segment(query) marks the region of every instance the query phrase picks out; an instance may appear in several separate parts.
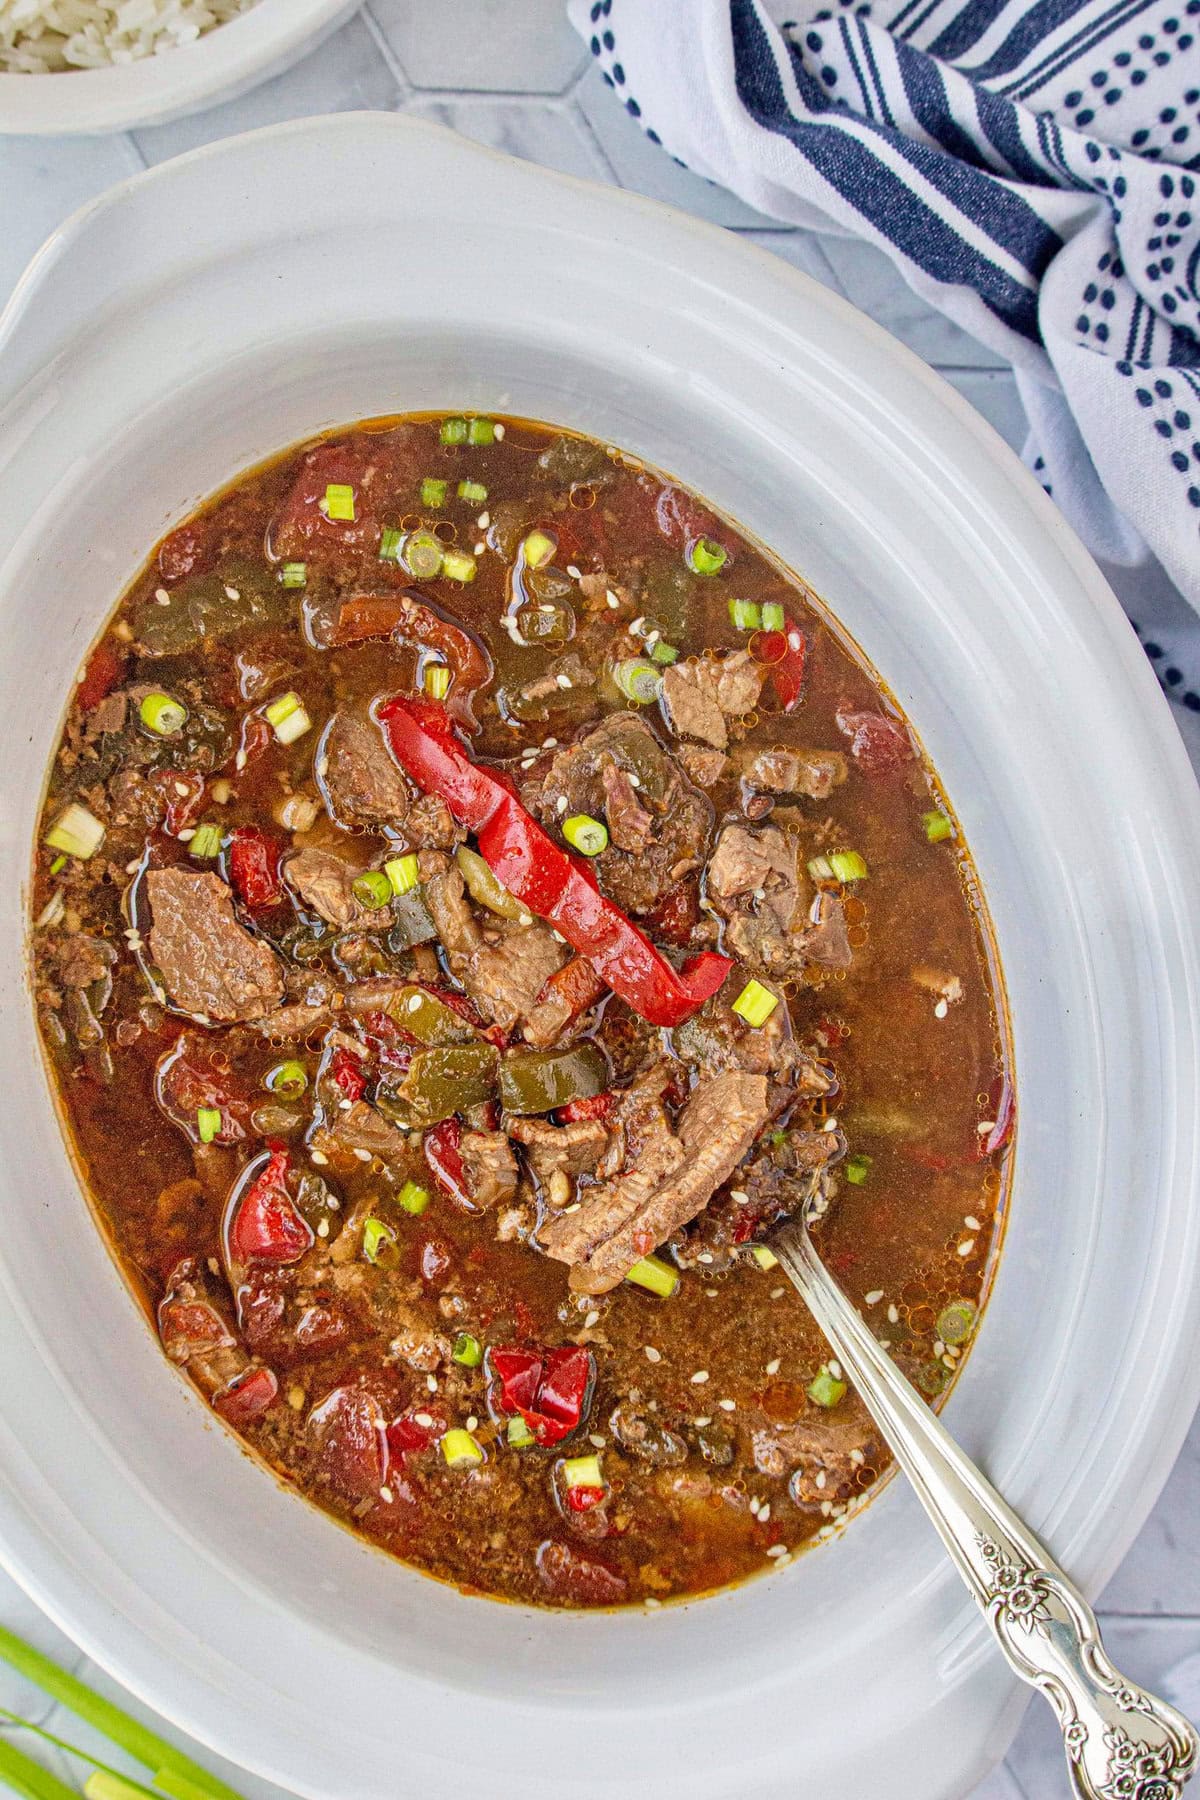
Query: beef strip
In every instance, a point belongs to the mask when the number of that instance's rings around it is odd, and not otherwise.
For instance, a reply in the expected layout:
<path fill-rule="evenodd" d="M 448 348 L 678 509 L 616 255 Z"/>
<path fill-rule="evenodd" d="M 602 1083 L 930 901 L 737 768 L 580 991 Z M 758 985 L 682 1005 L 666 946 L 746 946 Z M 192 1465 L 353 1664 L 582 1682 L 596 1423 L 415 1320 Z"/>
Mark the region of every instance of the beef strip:
<path fill-rule="evenodd" d="M 602 889 L 618 906 L 631 913 L 649 913 L 680 879 L 703 863 L 712 819 L 710 803 L 690 782 L 644 720 L 628 712 L 610 716 L 577 742 L 556 754 L 539 787 L 528 799 L 552 833 L 560 830 L 562 817 L 579 814 L 608 819 L 611 843 L 592 863 Z"/>
<path fill-rule="evenodd" d="M 185 1367 L 208 1397 L 223 1389 L 249 1365 L 249 1359 L 222 1308 L 214 1284 L 195 1257 L 186 1257 L 177 1264 L 168 1277 L 165 1292 L 157 1310 L 157 1321 L 165 1353 L 174 1362 Z"/>
<path fill-rule="evenodd" d="M 699 788 L 706 789 L 713 787 L 725 774 L 729 766 L 730 759 L 723 751 L 696 744 L 681 744 L 676 752 L 676 757 L 688 776 Z"/>
<path fill-rule="evenodd" d="M 405 821 L 404 832 L 410 843 L 419 850 L 437 850 L 452 851 L 457 845 L 465 840 L 466 834 L 456 823 L 445 801 L 437 794 L 422 794 L 411 806 Z"/>
<path fill-rule="evenodd" d="M 273 950 L 242 927 L 235 916 L 230 888 L 214 873 L 176 869 L 149 870 L 145 883 L 152 915 L 149 946 L 167 992 L 177 1007 L 201 1019 L 227 1022 L 256 1019 L 281 1001 L 284 991 L 283 970 Z"/>
<path fill-rule="evenodd" d="M 563 697 L 594 688 L 596 681 L 596 673 L 585 664 L 577 652 L 572 651 L 552 662 L 544 672 L 519 686 L 512 695 L 513 710 L 521 721 L 545 720 L 555 708 L 568 703 Z"/>
<path fill-rule="evenodd" d="M 473 914 L 459 867 L 441 852 L 424 851 L 419 858 L 424 897 L 453 974 L 460 980 L 486 1019 L 509 1031 L 532 1012 L 545 984 L 567 961 L 570 953 L 548 926 L 536 922 L 525 925 L 489 918 L 486 936 Z"/>
<path fill-rule="evenodd" d="M 656 1159 L 640 1156 L 631 1171 L 588 1192 L 578 1212 L 556 1219 L 544 1237 L 548 1255 L 571 1264 L 570 1285 L 576 1292 L 602 1293 L 617 1285 L 635 1263 L 702 1211 L 716 1188 L 732 1174 L 769 1118 L 768 1084 L 765 1077 L 731 1069 L 697 1085 L 679 1120 L 673 1155 Z"/>
<path fill-rule="evenodd" d="M 852 958 L 840 897 L 825 890 L 813 895 L 801 870 L 796 840 L 773 825 L 754 829 L 735 823 L 723 829 L 707 872 L 707 897 L 725 921 L 724 948 L 753 970 L 779 978 L 802 976 L 807 963 L 837 968 L 848 967 Z"/>
<path fill-rule="evenodd" d="M 840 752 L 776 747 L 742 754 L 737 760 L 742 779 L 752 788 L 775 794 L 795 795 L 800 794 L 816 800 L 827 800 L 834 789 L 847 779 L 847 758 Z"/>
<path fill-rule="evenodd" d="M 377 1157 L 385 1163 L 399 1162 L 406 1156 L 408 1148 L 405 1135 L 365 1100 L 357 1100 L 344 1109 L 340 1107 L 331 1112 L 325 1124 L 312 1133 L 312 1147 L 331 1160 L 344 1159 L 349 1155 L 360 1161 Z"/>
<path fill-rule="evenodd" d="M 559 1127 L 540 1117 L 505 1117 L 504 1127 L 510 1137 L 523 1147 L 530 1169 L 542 1187 L 548 1189 L 552 1175 L 559 1173 L 572 1177 L 586 1173 L 594 1173 L 610 1145 L 610 1133 L 601 1120 L 581 1120 Z"/>
<path fill-rule="evenodd" d="M 515 1196 L 518 1180 L 518 1167 L 508 1138 L 503 1132 L 488 1130 L 467 1130 L 462 1133 L 459 1149 L 471 1201 L 478 1210 L 487 1211 L 498 1203 L 507 1203 Z"/>
<path fill-rule="evenodd" d="M 288 858 L 284 865 L 284 874 L 288 884 L 306 907 L 337 928 L 359 931 L 381 931 L 390 928 L 394 918 L 391 906 L 370 908 L 362 904 L 353 893 L 353 882 L 362 871 L 335 854 L 315 847 L 302 849 Z"/>
<path fill-rule="evenodd" d="M 662 706 L 670 728 L 678 736 L 695 738 L 723 752 L 729 741 L 728 722 L 746 716 L 757 705 L 767 673 L 766 667 L 754 661 L 743 649 L 714 660 L 696 659 L 670 665 L 663 675 L 661 691 Z"/>
<path fill-rule="evenodd" d="M 341 710 L 334 715 L 326 731 L 317 760 L 318 783 L 332 822 L 348 829 L 401 824 L 409 810 L 410 796 L 406 781 L 391 756 L 377 725 L 366 715 Z"/>
<path fill-rule="evenodd" d="M 828 1068 L 795 1040 L 789 1013 L 783 1005 L 776 1007 L 762 1027 L 753 1028 L 732 1011 L 730 1002 L 718 994 L 702 1010 L 673 1031 L 671 1041 L 676 1054 L 704 1077 L 732 1068 L 769 1076 L 774 1086 L 787 1088 L 789 1098 L 814 1099 L 829 1094 L 836 1083 Z"/>

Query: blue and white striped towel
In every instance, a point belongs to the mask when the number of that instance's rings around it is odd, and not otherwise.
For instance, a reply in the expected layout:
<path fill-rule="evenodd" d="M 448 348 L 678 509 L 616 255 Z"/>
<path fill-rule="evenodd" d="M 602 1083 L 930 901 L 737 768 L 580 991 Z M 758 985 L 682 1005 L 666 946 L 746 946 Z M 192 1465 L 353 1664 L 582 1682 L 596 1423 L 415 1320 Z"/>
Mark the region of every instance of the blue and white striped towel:
<path fill-rule="evenodd" d="M 1200 628 L 1172 596 L 1154 558 L 1194 608 L 1200 608 L 1200 0 L 807 0 L 570 0 L 570 12 L 618 97 L 655 143 L 764 212 L 794 224 L 864 236 L 887 252 L 918 293 L 1012 362 L 1032 431 L 1026 459 L 1084 540 L 1104 562 L 1130 570 L 1120 586 L 1149 644 L 1169 692 L 1200 713 Z"/>

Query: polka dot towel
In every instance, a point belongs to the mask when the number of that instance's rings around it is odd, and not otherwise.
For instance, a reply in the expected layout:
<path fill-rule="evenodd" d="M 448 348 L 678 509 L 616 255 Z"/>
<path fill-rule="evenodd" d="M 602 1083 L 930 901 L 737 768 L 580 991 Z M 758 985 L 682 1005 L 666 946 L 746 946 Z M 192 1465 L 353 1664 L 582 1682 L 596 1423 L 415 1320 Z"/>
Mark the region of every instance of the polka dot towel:
<path fill-rule="evenodd" d="M 794 223 L 860 234 L 885 249 L 917 292 L 1012 361 L 1032 428 L 1027 460 L 1080 535 L 1113 572 L 1157 561 L 1192 606 L 1200 609 L 1200 0 L 807 0 L 570 0 L 571 15 L 620 101 L 655 143 L 763 211 Z M 1174 629 L 1180 642 L 1158 658 L 1176 674 L 1167 690 L 1200 706 L 1200 631 L 1148 617 L 1138 597 L 1139 626 L 1150 641 Z"/>

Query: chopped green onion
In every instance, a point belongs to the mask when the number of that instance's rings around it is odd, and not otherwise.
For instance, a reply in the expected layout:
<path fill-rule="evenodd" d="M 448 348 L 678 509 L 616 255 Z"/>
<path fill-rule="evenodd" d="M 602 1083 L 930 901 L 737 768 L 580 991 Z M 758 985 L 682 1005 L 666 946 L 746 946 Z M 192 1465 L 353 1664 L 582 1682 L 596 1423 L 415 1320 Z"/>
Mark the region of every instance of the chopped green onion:
<path fill-rule="evenodd" d="M 452 1428 L 444 1433 L 440 1441 L 442 1455 L 450 1468 L 466 1468 L 480 1464 L 483 1460 L 483 1452 L 469 1432 L 460 1428 Z"/>
<path fill-rule="evenodd" d="M 495 422 L 489 418 L 483 417 L 476 417 L 469 421 L 467 434 L 469 443 L 475 446 L 489 446 L 495 441 Z"/>
<path fill-rule="evenodd" d="M 834 878 L 840 882 L 847 883 L 864 879 L 868 877 L 868 869 L 864 858 L 856 851 L 830 852 L 828 860 Z"/>
<path fill-rule="evenodd" d="M 768 1271 L 778 1266 L 778 1259 L 772 1251 L 765 1245 L 754 1245 L 751 1252 L 754 1260 L 762 1270 Z"/>
<path fill-rule="evenodd" d="M 507 1427 L 507 1441 L 512 1448 L 522 1448 L 537 1442 L 534 1434 L 524 1419 L 518 1414 L 509 1419 Z"/>
<path fill-rule="evenodd" d="M 564 819 L 562 826 L 563 834 L 569 844 L 583 855 L 593 857 L 600 855 L 609 845 L 609 832 L 604 824 L 588 815 L 578 814 Z"/>
<path fill-rule="evenodd" d="M 751 979 L 732 1004 L 732 1010 L 746 1020 L 751 1027 L 760 1028 L 775 1010 L 779 1003 L 778 996 L 755 979 Z"/>
<path fill-rule="evenodd" d="M 83 860 L 89 859 L 99 847 L 105 836 L 106 827 L 84 807 L 72 801 L 65 808 L 46 835 L 45 842 L 47 846 Z"/>
<path fill-rule="evenodd" d="M 831 1408 L 837 1405 L 847 1391 L 846 1382 L 833 1377 L 827 1369 L 822 1368 L 807 1389 L 808 1396 L 815 1404 L 827 1408 Z"/>
<path fill-rule="evenodd" d="M 760 629 L 762 621 L 761 607 L 757 603 L 747 600 L 731 599 L 728 603 L 729 618 L 735 629 L 750 631 Z"/>
<path fill-rule="evenodd" d="M 531 568 L 540 568 L 549 563 L 557 547 L 556 537 L 537 527 L 527 535 L 521 546 L 524 562 Z"/>
<path fill-rule="evenodd" d="M 395 562 L 399 563 L 404 535 L 398 527 L 384 527 L 381 532 L 378 556 L 380 560 Z"/>
<path fill-rule="evenodd" d="M 419 885 L 419 865 L 416 853 L 411 853 L 386 861 L 384 868 L 394 893 L 399 897 L 410 892 Z"/>
<path fill-rule="evenodd" d="M 283 586 L 287 588 L 299 588 L 306 585 L 307 577 L 307 564 L 302 561 L 285 562 L 281 568 L 279 578 Z"/>
<path fill-rule="evenodd" d="M 860 1153 L 849 1158 L 843 1167 L 847 1181 L 854 1185 L 862 1185 L 867 1181 L 873 1160 L 870 1156 L 864 1153 Z"/>
<path fill-rule="evenodd" d="M 660 639 L 653 646 L 650 651 L 651 661 L 661 666 L 668 666 L 676 662 L 679 656 L 679 650 L 674 646 Z"/>
<path fill-rule="evenodd" d="M 953 827 L 947 815 L 938 808 L 922 815 L 922 822 L 927 840 L 931 843 L 936 843 L 950 838 L 953 833 Z"/>
<path fill-rule="evenodd" d="M 439 701 L 445 700 L 449 692 L 451 683 L 451 671 L 447 665 L 439 663 L 431 663 L 426 666 L 424 677 L 424 688 L 430 698 Z"/>
<path fill-rule="evenodd" d="M 192 857 L 198 859 L 209 859 L 217 857 L 220 853 L 222 845 L 222 829 L 213 823 L 204 823 L 197 827 L 189 844 L 189 852 Z"/>
<path fill-rule="evenodd" d="M 460 417 L 448 417 L 441 422 L 439 433 L 441 443 L 448 445 L 458 445 L 467 442 L 468 429 L 466 420 Z"/>
<path fill-rule="evenodd" d="M 482 1361 L 483 1347 L 479 1340 L 469 1333 L 461 1333 L 456 1340 L 452 1352 L 452 1360 L 462 1366 L 470 1368 L 478 1367 Z"/>
<path fill-rule="evenodd" d="M 446 554 L 440 540 L 431 532 L 418 530 L 409 533 L 403 540 L 400 556 L 405 566 L 416 580 L 432 580 L 442 571 Z"/>
<path fill-rule="evenodd" d="M 280 743 L 290 744 L 306 733 L 311 727 L 312 722 L 303 705 L 299 695 L 292 690 L 266 707 L 265 716 Z"/>
<path fill-rule="evenodd" d="M 377 1217 L 371 1216 L 364 1221 L 362 1243 L 363 1255 L 370 1264 L 377 1265 L 388 1252 L 395 1249 L 397 1241 L 394 1231 Z"/>
<path fill-rule="evenodd" d="M 188 717 L 187 707 L 168 695 L 159 691 L 144 696 L 139 708 L 140 719 L 147 729 L 160 736 L 173 736 L 180 732 Z"/>
<path fill-rule="evenodd" d="M 68 858 L 62 854 L 58 854 L 50 864 L 49 873 L 54 876 L 61 871 L 66 865 Z"/>
<path fill-rule="evenodd" d="M 816 881 L 826 880 L 831 881 L 835 879 L 833 868 L 830 859 L 824 856 L 818 856 L 809 860 L 807 864 L 807 870 L 810 877 Z"/>
<path fill-rule="evenodd" d="M 969 1337 L 976 1323 L 977 1310 L 973 1303 L 965 1299 L 954 1301 L 944 1309 L 937 1319 L 936 1328 L 938 1338 L 947 1345 L 959 1345 Z"/>
<path fill-rule="evenodd" d="M 406 1180 L 396 1197 L 397 1203 L 406 1213 L 415 1216 L 423 1213 L 429 1204 L 430 1197 L 428 1191 L 411 1180 Z"/>
<path fill-rule="evenodd" d="M 448 487 L 447 479 L 424 477 L 420 487 L 420 497 L 423 505 L 434 510 L 440 509 L 445 503 Z"/>
<path fill-rule="evenodd" d="M 667 1263 L 655 1256 L 647 1256 L 635 1263 L 627 1272 L 625 1279 L 661 1297 L 669 1297 L 679 1284 L 679 1273 Z"/>
<path fill-rule="evenodd" d="M 460 551 L 448 550 L 443 557 L 441 573 L 447 578 L 463 583 L 470 583 L 476 578 L 477 564 L 474 556 Z"/>
<path fill-rule="evenodd" d="M 77 1800 L 77 1790 L 69 1787 L 43 1765 L 8 1743 L 0 1741 L 0 1781 L 22 1800 Z M 31 1728 L 43 1735 L 36 1726 Z"/>
<path fill-rule="evenodd" d="M 326 517 L 332 520 L 343 522 L 354 522 L 356 517 L 355 508 L 355 492 L 350 484 L 327 484 L 325 493 L 324 510 Z"/>
<path fill-rule="evenodd" d="M 389 904 L 393 894 L 392 884 L 387 874 L 381 870 L 366 870 L 352 881 L 352 894 L 362 905 L 373 911 Z"/>
<path fill-rule="evenodd" d="M 221 1129 L 222 1117 L 220 1109 L 212 1107 L 199 1107 L 196 1116 L 198 1137 L 202 1144 L 212 1144 Z"/>
<path fill-rule="evenodd" d="M 308 1085 L 308 1076 L 304 1065 L 296 1060 L 286 1060 L 275 1065 L 270 1069 L 264 1079 L 264 1084 L 268 1090 L 294 1099 L 304 1093 Z"/>
<path fill-rule="evenodd" d="M 784 631 L 786 623 L 786 615 L 782 605 L 774 602 L 764 602 L 761 607 L 761 628 L 765 631 Z"/>
<path fill-rule="evenodd" d="M 155 1785 L 178 1800 L 239 1800 L 239 1796 L 228 1786 L 152 1730 L 97 1693 L 13 1633 L 0 1626 L 0 1656 L 16 1670 L 153 1772 Z M 21 1755 L 5 1744 L 0 1748 L 8 1757 Z M 46 1789 L 45 1800 L 51 1800 L 57 1790 Z M 0 1773 L 7 1777 L 7 1765 Z"/>
<path fill-rule="evenodd" d="M 487 500 L 488 492 L 486 485 L 472 479 L 463 479 L 457 484 L 456 491 L 458 497 L 474 504 L 480 504 Z"/>
<path fill-rule="evenodd" d="M 705 537 L 700 537 L 689 543 L 686 554 L 686 560 L 689 567 L 694 573 L 704 576 L 712 576 L 718 573 L 725 563 L 728 555 L 726 548 L 715 540 Z"/>
<path fill-rule="evenodd" d="M 630 658 L 618 662 L 613 669 L 613 679 L 624 696 L 639 705 L 648 704 L 657 698 L 661 677 L 660 673 L 653 663 L 644 658 Z"/>
<path fill-rule="evenodd" d="M 598 1456 L 592 1454 L 563 1460 L 562 1471 L 565 1484 L 568 1488 L 603 1488 L 605 1484 Z"/>

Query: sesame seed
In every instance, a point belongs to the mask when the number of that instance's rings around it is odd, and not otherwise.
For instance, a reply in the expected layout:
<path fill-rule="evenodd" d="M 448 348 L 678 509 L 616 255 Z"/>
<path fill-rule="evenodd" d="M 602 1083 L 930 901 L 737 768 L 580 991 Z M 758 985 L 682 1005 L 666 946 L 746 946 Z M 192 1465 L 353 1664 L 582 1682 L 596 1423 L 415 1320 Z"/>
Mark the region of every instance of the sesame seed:
<path fill-rule="evenodd" d="M 644 642 L 648 648 L 652 648 L 654 644 L 660 640 L 661 636 L 661 632 L 656 629 L 646 633 Z"/>
<path fill-rule="evenodd" d="M 577 581 L 581 578 L 581 572 L 575 564 L 572 563 L 567 565 L 566 572 L 570 579 Z"/>
<path fill-rule="evenodd" d="M 136 858 L 125 864 L 125 872 L 132 875 L 137 873 L 141 865 L 141 858 Z"/>
<path fill-rule="evenodd" d="M 617 596 L 610 590 L 606 590 L 606 603 L 609 608 L 615 610 L 619 608 L 620 602 Z"/>
<path fill-rule="evenodd" d="M 981 1222 L 971 1214 L 964 1217 L 964 1223 L 967 1228 L 974 1232 L 979 1232 L 982 1228 Z"/>
<path fill-rule="evenodd" d="M 779 1286 L 770 1290 L 769 1297 L 773 1300 L 780 1298 L 785 1294 L 786 1290 L 785 1286 Z"/>
<path fill-rule="evenodd" d="M 752 1497 L 749 1502 L 749 1509 L 752 1514 L 756 1516 L 758 1515 L 760 1504 L 758 1497 Z"/>
<path fill-rule="evenodd" d="M 573 685 L 571 677 L 563 673 L 559 673 L 556 677 L 556 684 L 559 689 L 565 691 L 570 690 Z"/>
<path fill-rule="evenodd" d="M 832 1513 L 832 1502 L 828 1500 L 823 1500 L 820 1504 L 820 1510 L 823 1515 L 827 1517 Z"/>
<path fill-rule="evenodd" d="M 423 1428 L 431 1428 L 434 1422 L 432 1415 L 424 1411 L 414 1413 L 414 1422 L 419 1426 Z"/>
<path fill-rule="evenodd" d="M 388 1486 L 384 1484 L 379 1491 L 380 1497 L 388 1504 L 392 1503 L 394 1497 L 392 1489 Z"/>
<path fill-rule="evenodd" d="M 773 1559 L 788 1555 L 787 1545 L 780 1543 L 776 1543 L 767 1547 L 765 1554 Z"/>
<path fill-rule="evenodd" d="M 712 1421 L 711 1415 L 702 1415 L 694 1418 L 692 1422 L 696 1428 L 702 1428 L 708 1426 Z"/>
<path fill-rule="evenodd" d="M 235 759 L 235 766 L 237 770 L 242 771 L 246 768 L 248 759 L 247 754 L 243 749 L 239 749 L 236 754 Z"/>
<path fill-rule="evenodd" d="M 195 827 L 188 827 L 178 832 L 177 836 L 180 842 L 190 842 L 195 835 Z"/>
<path fill-rule="evenodd" d="M 648 1344 L 642 1347 L 647 1360 L 653 1364 L 657 1364 L 661 1362 L 661 1352 L 653 1346 Z"/>
<path fill-rule="evenodd" d="M 548 736 L 543 740 L 542 749 L 549 749 L 558 747 L 558 740 L 556 736 Z"/>
<path fill-rule="evenodd" d="M 693 1384 L 698 1385 L 704 1385 L 709 1379 L 709 1373 L 705 1370 L 698 1370 L 691 1375 L 690 1379 Z"/>
<path fill-rule="evenodd" d="M 995 1129 L 996 1121 L 992 1120 L 984 1120 L 979 1123 L 976 1128 L 978 1134 L 982 1136 L 988 1135 Z"/>
<path fill-rule="evenodd" d="M 865 1462 L 865 1457 L 863 1452 L 859 1449 L 855 1448 L 850 1451 L 849 1456 L 851 1462 L 857 1466 L 863 1466 Z"/>
<path fill-rule="evenodd" d="M 830 1116 L 824 1122 L 822 1128 L 824 1132 L 831 1132 L 837 1130 L 838 1122 L 836 1116 Z"/>
<path fill-rule="evenodd" d="M 944 1019 L 947 1015 L 949 1009 L 947 999 L 943 998 L 937 1001 L 934 1008 L 934 1016 L 939 1019 Z"/>
<path fill-rule="evenodd" d="M 730 1191 L 732 1200 L 739 1205 L 744 1205 L 749 1203 L 749 1196 L 746 1190 L 738 1188 Z"/>
<path fill-rule="evenodd" d="M 771 1504 L 768 1502 L 761 1505 L 759 1511 L 758 1515 L 760 1523 L 767 1522 L 771 1515 Z"/>
<path fill-rule="evenodd" d="M 629 630 L 631 635 L 640 636 L 644 630 L 646 622 L 644 616 L 640 615 L 630 623 Z"/>
<path fill-rule="evenodd" d="M 606 1446 L 606 1438 L 600 1434 L 589 1434 L 588 1442 L 595 1448 L 600 1450 Z"/>
<path fill-rule="evenodd" d="M 658 1599 L 651 1596 L 646 1596 L 643 1602 L 645 1608 L 651 1610 L 661 1609 L 663 1603 Z"/>
<path fill-rule="evenodd" d="M 781 1359 L 777 1357 L 767 1362 L 765 1366 L 765 1372 L 769 1375 L 774 1375 L 778 1373 L 781 1366 Z"/>
<path fill-rule="evenodd" d="M 477 557 L 482 556 L 486 547 L 484 541 L 478 541 L 473 548 L 473 554 Z"/>
<path fill-rule="evenodd" d="M 160 587 L 155 590 L 155 599 L 161 605 L 168 605 L 170 602 L 170 596 L 168 592 L 165 588 Z"/>
<path fill-rule="evenodd" d="M 426 1384 L 429 1392 L 434 1393 L 438 1392 L 438 1385 L 436 1377 L 430 1373 L 426 1378 Z"/>
<path fill-rule="evenodd" d="M 636 789 L 640 789 L 641 783 L 641 777 L 634 771 L 629 771 L 628 776 L 630 786 Z"/>
<path fill-rule="evenodd" d="M 592 1328 L 598 1323 L 600 1315 L 598 1311 L 593 1309 L 586 1316 L 584 1322 L 585 1328 Z"/>
<path fill-rule="evenodd" d="M 338 1104 L 340 1110 L 349 1111 L 353 1103 L 348 1099 L 341 1099 Z"/>
<path fill-rule="evenodd" d="M 827 1366 L 830 1374 L 836 1379 L 840 1380 L 842 1377 L 842 1369 L 840 1364 L 835 1358 L 830 1358 Z"/>
<path fill-rule="evenodd" d="M 890 1303 L 887 1309 L 887 1318 L 889 1323 L 894 1324 L 898 1324 L 900 1315 L 897 1307 L 894 1303 Z"/>
<path fill-rule="evenodd" d="M 518 923 L 523 926 L 529 926 L 532 922 L 532 915 L 527 912 L 522 912 L 519 916 Z"/>
<path fill-rule="evenodd" d="M 791 631 L 788 636 L 788 640 L 789 648 L 797 653 L 803 645 L 803 639 L 800 633 L 796 631 Z"/>
<path fill-rule="evenodd" d="M 233 601 L 240 599 L 241 595 L 237 588 L 227 584 L 224 588 L 225 596 Z"/>
<path fill-rule="evenodd" d="M 579 1211 L 582 1203 L 577 1201 L 568 1205 L 563 1209 L 566 1214 L 573 1214 Z"/>
<path fill-rule="evenodd" d="M 880 1348 L 884 1350 L 890 1350 L 891 1346 L 891 1339 L 882 1338 L 879 1340 Z"/>
<path fill-rule="evenodd" d="M 705 1297 L 712 1298 L 717 1298 L 721 1290 L 714 1285 L 708 1285 L 703 1290 Z"/>
<path fill-rule="evenodd" d="M 473 1432 L 478 1429 L 479 1421 L 476 1415 L 472 1414 L 467 1417 L 465 1424 L 465 1429 L 469 1432 Z"/>
<path fill-rule="evenodd" d="M 406 1004 L 406 1010 L 413 1014 L 420 1009 L 422 1002 L 422 994 L 414 993 L 409 998 Z"/>
<path fill-rule="evenodd" d="M 325 1166 L 328 1161 L 327 1156 L 319 1150 L 314 1149 L 310 1153 L 310 1160 L 319 1166 Z"/>
<path fill-rule="evenodd" d="M 560 816 L 566 812 L 569 803 L 566 795 L 560 795 L 556 801 L 556 811 Z"/>
<path fill-rule="evenodd" d="M 711 1252 L 702 1252 L 698 1254 L 697 1260 L 703 1264 L 713 1264 L 714 1258 Z"/>
<path fill-rule="evenodd" d="M 827 1474 L 825 1470 L 820 1470 L 815 1477 L 815 1486 L 819 1489 L 823 1490 L 827 1484 Z"/>
<path fill-rule="evenodd" d="M 965 1258 L 971 1255 L 975 1247 L 975 1242 L 974 1238 L 968 1238 L 959 1243 L 957 1247 L 957 1253 L 960 1257 Z"/>
<path fill-rule="evenodd" d="M 502 440 L 505 433 L 505 427 L 503 423 L 497 422 L 494 427 L 494 437 L 498 440 Z"/>
<path fill-rule="evenodd" d="M 317 1228 L 317 1236 L 323 1239 L 328 1237 L 330 1228 L 328 1219 L 322 1218 L 319 1222 Z"/>
<path fill-rule="evenodd" d="M 864 1303 L 870 1306 L 876 1305 L 883 1298 L 883 1290 L 874 1290 L 864 1295 Z"/>
<path fill-rule="evenodd" d="M 303 1387 L 298 1384 L 290 1387 L 287 1398 L 289 1406 L 296 1411 L 300 1411 L 305 1402 L 306 1393 Z"/>
<path fill-rule="evenodd" d="M 490 513 L 485 510 L 477 517 L 476 524 L 479 529 L 484 530 L 490 525 Z"/>
<path fill-rule="evenodd" d="M 724 1411 L 729 1412 L 736 1410 L 736 1402 L 729 1398 L 722 1398 L 718 1403 L 719 1407 Z"/>

